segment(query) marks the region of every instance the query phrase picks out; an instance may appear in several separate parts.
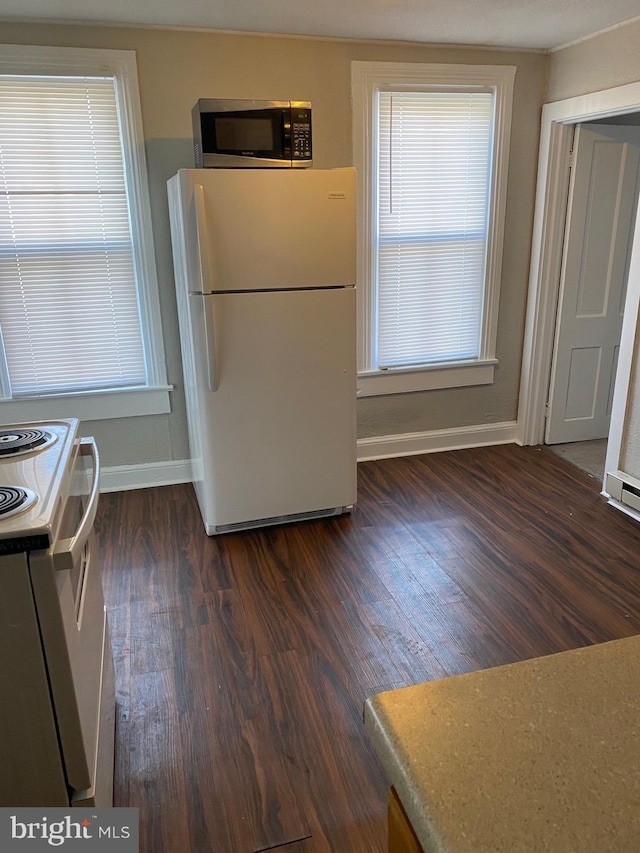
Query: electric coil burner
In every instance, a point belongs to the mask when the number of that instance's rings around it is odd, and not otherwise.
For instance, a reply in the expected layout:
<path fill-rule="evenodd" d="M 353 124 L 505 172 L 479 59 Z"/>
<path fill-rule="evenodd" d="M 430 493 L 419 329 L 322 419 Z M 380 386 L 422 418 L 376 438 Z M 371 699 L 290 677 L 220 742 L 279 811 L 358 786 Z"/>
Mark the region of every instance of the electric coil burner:
<path fill-rule="evenodd" d="M 37 499 L 36 493 L 29 489 L 21 487 L 11 486 L 0 486 L 0 518 L 7 518 L 25 511 L 33 505 Z"/>
<path fill-rule="evenodd" d="M 24 428 L 8 429 L 0 430 L 0 457 L 13 456 L 23 453 L 31 452 L 37 449 L 43 449 L 55 440 L 55 436 L 43 429 Z"/>

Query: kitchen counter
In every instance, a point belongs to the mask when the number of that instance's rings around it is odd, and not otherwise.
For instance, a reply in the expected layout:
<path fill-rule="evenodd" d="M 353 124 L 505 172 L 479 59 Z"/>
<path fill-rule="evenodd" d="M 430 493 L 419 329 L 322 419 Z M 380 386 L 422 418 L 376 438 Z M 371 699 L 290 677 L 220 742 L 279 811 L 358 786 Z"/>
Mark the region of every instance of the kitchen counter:
<path fill-rule="evenodd" d="M 640 636 L 620 640 L 378 694 L 365 702 L 365 724 L 391 785 L 421 846 L 426 853 L 516 853 L 523 850 L 535 853 L 637 853 L 640 849 Z"/>

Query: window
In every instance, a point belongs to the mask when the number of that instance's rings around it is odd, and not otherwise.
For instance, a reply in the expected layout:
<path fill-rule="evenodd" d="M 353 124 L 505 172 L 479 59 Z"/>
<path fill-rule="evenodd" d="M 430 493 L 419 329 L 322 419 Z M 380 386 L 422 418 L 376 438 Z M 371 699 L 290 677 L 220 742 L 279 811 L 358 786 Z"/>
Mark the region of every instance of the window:
<path fill-rule="evenodd" d="M 52 415 L 52 407 L 57 407 L 57 415 L 76 415 L 87 419 L 169 411 L 168 396 L 161 343 L 156 280 L 149 228 L 148 197 L 140 139 L 134 54 L 122 51 L 76 50 L 4 46 L 0 66 L 0 392 L 5 407 L 25 418 Z"/>
<path fill-rule="evenodd" d="M 360 178 L 359 293 L 359 392 L 362 396 L 493 382 L 495 352 L 512 91 L 515 67 L 463 66 L 355 62 L 351 65 L 354 114 L 354 159 Z"/>

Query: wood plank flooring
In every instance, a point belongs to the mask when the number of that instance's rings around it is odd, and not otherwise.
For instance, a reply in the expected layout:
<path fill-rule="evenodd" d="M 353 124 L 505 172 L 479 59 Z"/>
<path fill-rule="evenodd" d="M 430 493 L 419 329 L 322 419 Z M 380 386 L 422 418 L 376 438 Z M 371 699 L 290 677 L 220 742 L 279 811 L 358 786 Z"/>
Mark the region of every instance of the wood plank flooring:
<path fill-rule="evenodd" d="M 102 495 L 98 518 L 98 540 L 115 657 L 118 696 L 115 804 L 140 807 L 141 853 L 257 853 L 268 849 L 288 853 L 382 853 L 386 848 L 386 782 L 362 726 L 362 703 L 368 695 L 387 689 L 640 633 L 640 525 L 605 504 L 599 482 L 546 450 L 508 445 L 360 464 L 358 506 L 350 516 L 209 538 L 205 535 L 191 486 L 185 485 Z"/>

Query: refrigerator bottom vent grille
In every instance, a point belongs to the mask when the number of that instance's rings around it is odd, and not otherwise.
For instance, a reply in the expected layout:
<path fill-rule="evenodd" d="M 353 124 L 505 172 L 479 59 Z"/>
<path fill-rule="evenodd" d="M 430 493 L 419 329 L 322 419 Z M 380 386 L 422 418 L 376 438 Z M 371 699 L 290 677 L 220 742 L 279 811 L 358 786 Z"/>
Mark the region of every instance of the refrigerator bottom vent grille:
<path fill-rule="evenodd" d="M 218 534 L 240 531 L 276 525 L 339 515 L 351 510 L 353 506 L 343 506 L 334 508 L 261 519 L 253 520 L 225 525 L 219 525 L 215 527 L 215 533 Z"/>

